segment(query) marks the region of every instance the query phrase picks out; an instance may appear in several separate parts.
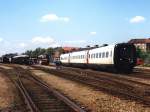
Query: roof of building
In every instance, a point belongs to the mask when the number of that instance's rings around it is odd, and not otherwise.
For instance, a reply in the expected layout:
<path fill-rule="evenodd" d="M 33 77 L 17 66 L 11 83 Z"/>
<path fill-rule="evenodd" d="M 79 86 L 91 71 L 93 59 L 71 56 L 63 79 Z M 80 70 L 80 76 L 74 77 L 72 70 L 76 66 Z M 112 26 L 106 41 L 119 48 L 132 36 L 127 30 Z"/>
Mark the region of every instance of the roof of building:
<path fill-rule="evenodd" d="M 65 51 L 69 51 L 78 50 L 80 48 L 76 47 L 63 47 L 64 52 Z"/>
<path fill-rule="evenodd" d="M 145 44 L 143 43 L 147 44 L 145 43 L 150 43 L 150 38 L 146 38 L 148 39 L 132 39 L 127 43 L 131 43 L 136 44 L 140 43 Z"/>

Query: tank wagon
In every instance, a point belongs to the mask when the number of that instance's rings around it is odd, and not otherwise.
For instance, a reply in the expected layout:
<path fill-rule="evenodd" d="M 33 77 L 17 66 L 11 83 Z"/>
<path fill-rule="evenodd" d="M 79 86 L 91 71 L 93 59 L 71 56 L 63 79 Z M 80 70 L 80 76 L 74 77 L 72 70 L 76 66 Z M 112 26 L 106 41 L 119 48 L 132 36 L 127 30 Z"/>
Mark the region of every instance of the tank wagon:
<path fill-rule="evenodd" d="M 119 43 L 121 44 L 117 44 L 105 46 L 97 48 L 92 48 L 94 49 L 80 51 L 72 52 L 60 55 L 60 61 L 61 61 L 63 65 L 70 66 L 80 67 L 93 68 L 104 70 L 109 70 L 117 72 L 131 72 L 133 68 L 136 64 L 136 49 L 134 45 L 133 44 L 125 43 Z"/>
<path fill-rule="evenodd" d="M 29 65 L 30 63 L 30 59 L 28 55 L 17 55 L 19 56 L 14 56 L 12 59 L 12 63 L 19 64 L 24 64 Z"/>

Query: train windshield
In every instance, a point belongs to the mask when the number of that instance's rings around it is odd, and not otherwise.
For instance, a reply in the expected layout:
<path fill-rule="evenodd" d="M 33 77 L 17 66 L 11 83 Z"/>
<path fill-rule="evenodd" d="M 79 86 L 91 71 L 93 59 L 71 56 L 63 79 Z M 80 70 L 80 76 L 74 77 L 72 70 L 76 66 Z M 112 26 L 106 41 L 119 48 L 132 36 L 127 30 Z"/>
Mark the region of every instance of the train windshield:
<path fill-rule="evenodd" d="M 118 68 L 119 67 L 122 66 L 120 67 L 126 68 L 130 66 L 132 67 L 135 66 L 136 62 L 136 49 L 134 45 L 130 44 L 117 44 L 115 48 L 115 59 L 114 60 Z"/>

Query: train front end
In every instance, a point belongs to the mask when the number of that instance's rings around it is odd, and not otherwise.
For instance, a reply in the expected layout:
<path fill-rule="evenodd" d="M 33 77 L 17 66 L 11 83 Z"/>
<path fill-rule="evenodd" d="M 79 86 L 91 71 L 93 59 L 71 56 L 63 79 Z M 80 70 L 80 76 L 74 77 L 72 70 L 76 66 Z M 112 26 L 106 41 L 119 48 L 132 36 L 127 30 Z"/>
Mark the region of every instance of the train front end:
<path fill-rule="evenodd" d="M 121 72 L 125 72 L 128 73 L 132 71 L 134 66 L 136 65 L 136 58 L 137 60 L 136 55 L 136 49 L 134 45 L 133 44 L 123 43 L 121 44 L 116 44 L 114 50 L 114 67 L 115 67 L 117 71 Z"/>

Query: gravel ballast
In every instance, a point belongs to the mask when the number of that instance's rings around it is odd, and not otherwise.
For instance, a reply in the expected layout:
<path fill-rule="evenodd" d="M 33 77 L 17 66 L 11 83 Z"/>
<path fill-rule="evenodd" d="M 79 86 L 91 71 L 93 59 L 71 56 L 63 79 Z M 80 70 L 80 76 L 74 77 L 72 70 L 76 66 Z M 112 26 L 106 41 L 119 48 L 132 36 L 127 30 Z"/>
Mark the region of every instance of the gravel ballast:
<path fill-rule="evenodd" d="M 145 107 L 141 104 L 137 104 L 137 103 L 133 101 L 125 100 L 119 98 L 102 92 L 100 91 L 95 90 L 90 87 L 77 83 L 73 81 L 67 80 L 63 78 L 46 73 L 40 70 L 32 70 L 33 74 L 34 73 L 49 84 L 49 85 L 58 90 L 72 99 L 76 101 L 81 103 L 82 104 L 86 107 L 93 112 L 150 112 L 150 107 Z"/>
<path fill-rule="evenodd" d="M 13 104 L 14 99 L 15 95 L 14 91 L 14 87 L 12 83 L 5 74 L 4 74 L 0 72 L 0 109 L 8 107 L 12 104 Z"/>

